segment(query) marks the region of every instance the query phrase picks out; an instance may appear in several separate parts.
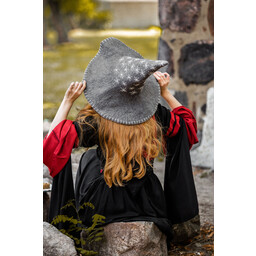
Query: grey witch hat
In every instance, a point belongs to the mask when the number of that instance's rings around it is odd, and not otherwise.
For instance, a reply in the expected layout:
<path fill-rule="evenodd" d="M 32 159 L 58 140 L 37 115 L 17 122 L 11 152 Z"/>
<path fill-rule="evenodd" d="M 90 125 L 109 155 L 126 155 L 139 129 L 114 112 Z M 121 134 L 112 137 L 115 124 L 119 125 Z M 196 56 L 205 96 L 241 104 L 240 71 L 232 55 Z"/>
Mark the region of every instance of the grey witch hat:
<path fill-rule="evenodd" d="M 160 68 L 168 64 L 168 61 L 156 60 L 152 60 L 144 59 L 139 53 L 132 49 L 116 38 L 111 37 L 102 41 L 98 52 L 95 57 L 91 60 L 86 69 L 83 78 L 86 82 L 86 88 L 84 92 L 85 96 L 89 103 L 98 114 L 103 117 L 114 122 L 129 125 L 139 124 L 145 122 L 153 116 L 157 108 L 160 98 L 160 87 L 156 79 L 152 74 Z"/>

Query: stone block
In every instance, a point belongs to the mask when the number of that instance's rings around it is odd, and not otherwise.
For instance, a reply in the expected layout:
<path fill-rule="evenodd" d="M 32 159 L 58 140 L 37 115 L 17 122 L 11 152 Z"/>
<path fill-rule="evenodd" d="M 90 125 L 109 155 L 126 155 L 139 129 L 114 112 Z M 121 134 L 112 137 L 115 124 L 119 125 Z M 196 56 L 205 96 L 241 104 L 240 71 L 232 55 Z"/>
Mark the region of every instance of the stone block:
<path fill-rule="evenodd" d="M 159 18 L 162 29 L 166 29 L 167 28 L 173 31 L 181 32 L 185 32 L 189 33 L 193 31 L 197 22 L 200 13 L 201 7 L 201 1 L 199 0 L 159 0 Z"/>
<path fill-rule="evenodd" d="M 201 106 L 201 110 L 204 115 L 206 114 L 206 103 Z"/>
<path fill-rule="evenodd" d="M 213 41 L 197 41 L 192 43 L 188 44 L 181 48 L 181 53 L 179 61 L 178 59 L 179 69 L 179 75 L 183 80 L 186 85 L 192 84 L 199 84 L 204 85 L 208 83 L 214 79 L 214 46 Z"/>
<path fill-rule="evenodd" d="M 174 97 L 183 105 L 186 107 L 188 107 L 188 101 L 187 92 L 183 91 L 175 91 Z"/>
<path fill-rule="evenodd" d="M 161 68 L 161 69 L 158 70 L 161 72 L 166 72 L 170 74 L 172 76 L 174 73 L 173 53 L 173 51 L 165 41 L 161 38 L 159 39 L 158 54 L 158 60 L 165 60 L 169 62 L 169 65 Z"/>

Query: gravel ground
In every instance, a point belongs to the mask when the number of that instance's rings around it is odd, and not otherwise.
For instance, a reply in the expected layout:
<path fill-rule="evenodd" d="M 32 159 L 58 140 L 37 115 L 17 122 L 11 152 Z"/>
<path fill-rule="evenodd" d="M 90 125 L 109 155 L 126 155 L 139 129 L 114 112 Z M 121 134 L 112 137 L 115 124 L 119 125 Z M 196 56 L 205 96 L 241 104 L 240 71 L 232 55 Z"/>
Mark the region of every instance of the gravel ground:
<path fill-rule="evenodd" d="M 194 168 L 194 176 L 197 193 L 198 197 L 199 205 L 200 217 L 202 225 L 207 223 L 214 224 L 214 172 L 210 170 Z"/>

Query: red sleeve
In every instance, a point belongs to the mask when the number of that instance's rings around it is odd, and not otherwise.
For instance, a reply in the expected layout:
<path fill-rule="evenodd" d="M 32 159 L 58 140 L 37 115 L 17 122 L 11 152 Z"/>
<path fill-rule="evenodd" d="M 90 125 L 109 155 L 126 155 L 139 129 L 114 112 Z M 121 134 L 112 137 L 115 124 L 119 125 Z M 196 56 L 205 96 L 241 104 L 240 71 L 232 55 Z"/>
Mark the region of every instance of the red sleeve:
<path fill-rule="evenodd" d="M 157 110 L 155 114 L 155 117 L 157 121 L 158 121 L 162 128 L 163 134 L 167 137 L 171 137 L 175 136 L 178 132 L 180 127 L 180 119 L 178 115 L 176 115 L 173 113 L 168 109 L 160 104 L 158 104 Z"/>
<path fill-rule="evenodd" d="M 168 137 L 172 137 L 176 135 L 178 133 L 180 126 L 180 119 L 178 115 L 175 115 L 171 110 L 170 113 L 170 120 L 168 129 L 165 135 Z"/>
<path fill-rule="evenodd" d="M 189 147 L 191 150 L 192 145 L 198 143 L 197 132 L 197 123 L 195 118 L 191 110 L 183 106 L 181 106 L 174 108 L 172 111 L 172 113 L 181 117 L 184 119 L 186 126 L 187 133 L 189 142 Z"/>
<path fill-rule="evenodd" d="M 76 130 L 74 125 L 71 120 L 64 120 L 58 124 L 52 131 L 49 135 L 44 138 L 43 143 L 43 163 L 49 168 L 50 174 L 53 177 L 59 173 L 63 168 L 67 162 L 71 154 L 73 147 L 77 147 L 78 142 L 78 138 Z"/>

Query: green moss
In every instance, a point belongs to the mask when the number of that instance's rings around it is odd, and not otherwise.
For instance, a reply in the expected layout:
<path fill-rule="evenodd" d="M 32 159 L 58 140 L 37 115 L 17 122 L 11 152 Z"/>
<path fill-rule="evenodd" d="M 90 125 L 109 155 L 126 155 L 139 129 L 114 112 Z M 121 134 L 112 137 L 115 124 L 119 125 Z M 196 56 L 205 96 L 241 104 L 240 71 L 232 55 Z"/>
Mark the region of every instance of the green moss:
<path fill-rule="evenodd" d="M 43 57 L 43 79 L 44 77 L 43 86 L 44 108 L 43 117 L 45 119 L 53 119 L 67 89 L 69 85 L 72 81 L 82 81 L 84 71 L 91 59 L 95 56 L 98 51 L 100 42 L 107 37 L 100 36 L 95 30 L 95 35 L 94 37 L 90 31 L 90 36 L 77 38 L 71 37 L 70 40 L 72 42 L 59 45 L 53 45 L 48 49 L 44 50 Z M 144 58 L 151 59 L 157 59 L 158 40 L 158 36 L 146 37 L 121 37 L 114 36 L 126 44 L 140 53 Z M 84 95 L 82 94 L 77 100 L 72 108 L 68 117 L 70 119 L 74 119 L 78 112 L 77 108 L 82 109 L 86 102 Z M 53 42 L 54 40 L 54 34 L 50 32 L 50 36 Z"/>

